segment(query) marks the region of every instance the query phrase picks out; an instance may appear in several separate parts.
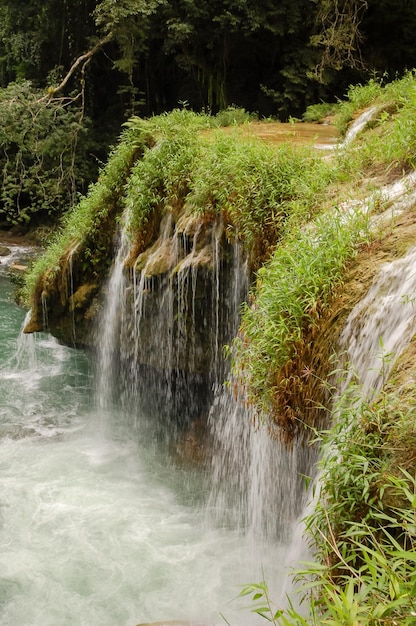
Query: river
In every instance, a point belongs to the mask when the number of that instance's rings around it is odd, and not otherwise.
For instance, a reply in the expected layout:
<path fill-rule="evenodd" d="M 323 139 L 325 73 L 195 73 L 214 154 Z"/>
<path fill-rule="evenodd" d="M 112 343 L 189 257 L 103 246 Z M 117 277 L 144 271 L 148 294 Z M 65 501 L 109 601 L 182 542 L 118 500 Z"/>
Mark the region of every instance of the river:
<path fill-rule="evenodd" d="M 95 397 L 94 366 L 90 354 L 60 345 L 49 335 L 26 336 L 20 333 L 26 313 L 13 302 L 11 285 L 4 264 L 0 276 L 0 550 L 0 625 L 5 626 L 131 626 L 145 622 L 176 619 L 208 624 L 224 624 L 220 612 L 235 626 L 254 623 L 246 602 L 233 600 L 245 583 L 258 582 L 265 576 L 271 587 L 282 590 L 282 549 L 279 545 L 219 523 L 207 514 L 209 480 L 199 468 L 181 466 L 171 459 L 149 428 L 141 429 L 139 416 L 125 415 L 121 408 L 100 409 Z"/>

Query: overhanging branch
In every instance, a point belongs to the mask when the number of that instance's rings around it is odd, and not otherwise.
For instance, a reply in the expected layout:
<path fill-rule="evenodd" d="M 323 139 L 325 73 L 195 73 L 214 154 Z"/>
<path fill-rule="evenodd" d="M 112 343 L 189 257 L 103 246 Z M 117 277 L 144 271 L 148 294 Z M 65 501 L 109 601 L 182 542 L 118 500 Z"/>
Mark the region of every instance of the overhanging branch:
<path fill-rule="evenodd" d="M 67 84 L 77 69 L 81 67 L 81 70 L 84 71 L 85 67 L 96 53 L 107 43 L 113 38 L 113 34 L 111 32 L 104 37 L 104 38 L 100 40 L 88 51 L 81 55 L 76 59 L 59 85 L 54 87 L 50 86 L 46 95 L 40 100 L 49 100 L 55 97 L 55 94 L 61 91 Z"/>

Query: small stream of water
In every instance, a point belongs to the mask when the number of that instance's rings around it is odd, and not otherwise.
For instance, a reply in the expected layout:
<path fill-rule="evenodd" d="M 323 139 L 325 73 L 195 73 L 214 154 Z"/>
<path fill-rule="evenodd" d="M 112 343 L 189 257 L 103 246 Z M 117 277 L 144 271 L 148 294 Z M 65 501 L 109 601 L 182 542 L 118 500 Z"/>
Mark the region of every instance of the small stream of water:
<path fill-rule="evenodd" d="M 376 275 L 366 295 L 355 307 L 349 316 L 339 341 L 340 349 L 346 369 L 346 375 L 341 387 L 341 391 L 347 387 L 350 382 L 356 380 L 360 388 L 362 399 L 369 399 L 378 393 L 386 380 L 395 361 L 410 341 L 415 331 L 416 311 L 416 249 L 412 248 L 405 256 L 385 264 Z"/>

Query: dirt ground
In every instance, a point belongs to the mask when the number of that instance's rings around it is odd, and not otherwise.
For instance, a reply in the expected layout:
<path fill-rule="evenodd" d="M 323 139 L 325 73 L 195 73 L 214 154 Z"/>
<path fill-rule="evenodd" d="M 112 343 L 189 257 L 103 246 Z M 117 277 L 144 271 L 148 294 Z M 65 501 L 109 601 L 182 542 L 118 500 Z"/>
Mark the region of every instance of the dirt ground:
<path fill-rule="evenodd" d="M 252 135 L 256 136 L 270 144 L 288 143 L 293 143 L 328 146 L 335 145 L 339 138 L 339 133 L 334 125 L 328 124 L 298 123 L 262 122 L 253 122 L 240 127 L 243 134 Z"/>
<path fill-rule="evenodd" d="M 232 126 L 222 127 L 218 130 L 226 134 L 242 135 L 244 137 L 255 137 L 259 138 L 269 145 L 278 145 L 283 143 L 287 143 L 303 145 L 311 145 L 318 148 L 329 149 L 336 144 L 340 137 L 338 130 L 333 124 L 329 123 L 318 124 L 316 123 L 306 123 L 296 122 L 292 123 L 270 122 L 265 121 L 261 122 L 250 122 L 236 126 Z M 204 136 L 210 135 L 213 131 L 211 130 L 200 133 Z"/>

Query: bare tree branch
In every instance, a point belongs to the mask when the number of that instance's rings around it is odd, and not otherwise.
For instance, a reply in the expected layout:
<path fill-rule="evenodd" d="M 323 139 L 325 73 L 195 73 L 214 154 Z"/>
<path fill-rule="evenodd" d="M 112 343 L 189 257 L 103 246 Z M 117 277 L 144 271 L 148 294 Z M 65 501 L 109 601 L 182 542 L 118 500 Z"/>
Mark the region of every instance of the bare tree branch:
<path fill-rule="evenodd" d="M 319 33 L 311 38 L 311 43 L 321 48 L 322 52 L 320 60 L 313 73 L 316 78 L 322 82 L 325 69 L 332 69 L 339 70 L 346 66 L 354 68 L 363 68 L 360 47 L 362 40 L 362 35 L 360 31 L 360 25 L 364 14 L 368 7 L 367 0 L 322 0 L 317 20 L 320 24 Z"/>
<path fill-rule="evenodd" d="M 100 40 L 88 51 L 80 56 L 76 59 L 59 85 L 55 87 L 48 87 L 48 93 L 40 100 L 50 100 L 54 97 L 56 93 L 60 91 L 66 86 L 70 79 L 80 66 L 83 74 L 86 66 L 96 53 L 100 49 L 113 38 L 113 34 L 110 31 L 104 38 Z"/>

